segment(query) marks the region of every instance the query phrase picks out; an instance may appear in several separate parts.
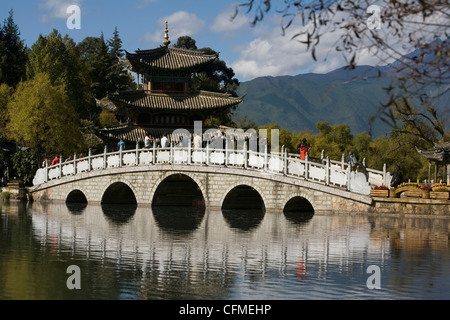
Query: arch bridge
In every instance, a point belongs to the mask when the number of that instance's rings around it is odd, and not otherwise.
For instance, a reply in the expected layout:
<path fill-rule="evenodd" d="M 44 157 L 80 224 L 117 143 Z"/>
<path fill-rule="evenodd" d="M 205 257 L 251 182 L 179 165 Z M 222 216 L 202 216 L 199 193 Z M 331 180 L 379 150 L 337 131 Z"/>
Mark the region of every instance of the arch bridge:
<path fill-rule="evenodd" d="M 30 189 L 34 200 L 40 201 L 45 200 L 109 204 L 139 204 L 157 206 L 201 206 L 209 208 L 234 209 L 261 209 L 276 212 L 290 210 L 340 212 L 367 212 L 371 210 L 372 198 L 369 196 L 371 185 L 387 185 L 391 178 L 385 169 L 381 171 L 366 169 L 362 172 L 353 172 L 343 158 L 338 162 L 325 158 L 318 161 L 302 160 L 295 154 L 288 154 L 284 147 L 281 152 L 273 153 L 248 151 L 245 147 L 241 150 L 205 148 L 199 149 L 178 147 L 141 149 L 137 143 L 135 149 L 110 152 L 105 149 L 103 153 L 80 158 L 75 155 L 73 160 L 39 169 L 36 174 L 33 181 L 34 186 Z"/>

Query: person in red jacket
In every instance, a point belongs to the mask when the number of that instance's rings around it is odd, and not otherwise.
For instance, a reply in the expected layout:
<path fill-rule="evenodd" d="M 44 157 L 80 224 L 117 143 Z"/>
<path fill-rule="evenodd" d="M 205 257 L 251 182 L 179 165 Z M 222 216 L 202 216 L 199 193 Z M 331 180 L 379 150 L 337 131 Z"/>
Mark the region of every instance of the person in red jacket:
<path fill-rule="evenodd" d="M 60 161 L 58 156 L 54 156 L 56 157 L 54 158 L 51 165 L 53 165 L 51 166 L 55 165 L 59 164 Z"/>
<path fill-rule="evenodd" d="M 298 152 L 299 150 L 301 160 L 305 160 L 306 159 L 306 155 L 311 149 L 310 145 L 308 144 L 306 139 L 305 138 L 301 141 L 303 142 L 297 146 Z"/>

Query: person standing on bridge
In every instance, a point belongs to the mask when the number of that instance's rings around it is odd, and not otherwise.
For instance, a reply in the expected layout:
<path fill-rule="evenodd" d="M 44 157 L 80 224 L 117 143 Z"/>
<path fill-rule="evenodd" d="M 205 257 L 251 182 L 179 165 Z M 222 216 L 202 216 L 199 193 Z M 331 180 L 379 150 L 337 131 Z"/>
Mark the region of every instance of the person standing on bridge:
<path fill-rule="evenodd" d="M 170 146 L 169 141 L 167 137 L 167 134 L 163 134 L 162 138 L 161 139 L 161 148 L 168 148 Z"/>
<path fill-rule="evenodd" d="M 347 164 L 348 162 L 351 167 L 351 170 L 354 171 L 356 171 L 358 164 L 358 160 L 354 153 L 351 150 L 349 153 L 349 158 L 347 160 Z"/>
<path fill-rule="evenodd" d="M 200 135 L 196 133 L 195 132 L 193 141 L 194 147 L 194 149 L 201 149 L 202 147 L 202 139 Z"/>
<path fill-rule="evenodd" d="M 146 149 L 149 149 L 151 146 L 150 139 L 147 133 L 144 140 L 144 145 Z"/>
<path fill-rule="evenodd" d="M 122 150 L 120 149 L 125 150 L 125 143 L 123 139 L 120 139 L 120 140 L 117 145 L 117 150 L 119 151 Z"/>
<path fill-rule="evenodd" d="M 307 142 L 306 138 L 303 138 L 302 142 L 297 146 L 297 150 L 299 151 L 300 155 L 300 159 L 304 161 L 306 158 L 306 154 L 310 152 L 311 148 L 311 147 Z"/>
<path fill-rule="evenodd" d="M 54 156 L 56 157 L 54 158 L 51 165 L 53 165 L 51 166 L 55 165 L 59 164 L 60 160 L 58 156 Z"/>

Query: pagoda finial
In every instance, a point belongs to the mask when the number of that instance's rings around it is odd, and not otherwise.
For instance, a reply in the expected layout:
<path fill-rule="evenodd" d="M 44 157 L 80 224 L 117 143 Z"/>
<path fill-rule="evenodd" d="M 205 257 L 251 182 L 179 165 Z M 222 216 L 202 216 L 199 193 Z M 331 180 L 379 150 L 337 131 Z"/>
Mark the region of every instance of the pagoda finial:
<path fill-rule="evenodd" d="M 165 35 L 163 43 L 166 47 L 170 44 L 168 32 L 169 31 L 168 28 L 168 23 L 166 20 L 165 25 Z"/>

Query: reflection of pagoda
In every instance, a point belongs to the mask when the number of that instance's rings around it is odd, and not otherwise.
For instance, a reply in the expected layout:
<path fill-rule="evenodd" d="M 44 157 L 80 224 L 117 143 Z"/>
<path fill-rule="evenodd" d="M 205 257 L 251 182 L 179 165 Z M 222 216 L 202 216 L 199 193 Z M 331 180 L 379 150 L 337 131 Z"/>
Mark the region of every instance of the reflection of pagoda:
<path fill-rule="evenodd" d="M 163 133 L 171 133 L 179 127 L 193 132 L 194 121 L 205 121 L 208 117 L 228 111 L 232 107 L 242 102 L 242 98 L 233 97 L 229 94 L 203 91 L 192 91 L 189 87 L 189 82 L 194 74 L 207 64 L 214 61 L 219 57 L 216 55 L 206 55 L 202 51 L 182 49 L 173 47 L 169 47 L 168 30 L 166 22 L 165 38 L 161 47 L 149 50 L 139 50 L 133 54 L 126 52 L 126 58 L 120 60 L 129 70 L 143 77 L 143 90 L 121 92 L 115 95 L 108 95 L 108 101 L 98 101 L 98 105 L 116 113 L 126 124 L 101 130 L 101 135 L 117 139 L 124 138 L 129 141 L 135 141 L 144 140 L 146 133 L 151 138 L 160 138 Z"/>

